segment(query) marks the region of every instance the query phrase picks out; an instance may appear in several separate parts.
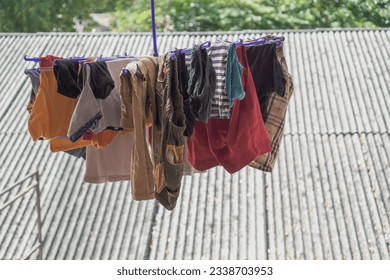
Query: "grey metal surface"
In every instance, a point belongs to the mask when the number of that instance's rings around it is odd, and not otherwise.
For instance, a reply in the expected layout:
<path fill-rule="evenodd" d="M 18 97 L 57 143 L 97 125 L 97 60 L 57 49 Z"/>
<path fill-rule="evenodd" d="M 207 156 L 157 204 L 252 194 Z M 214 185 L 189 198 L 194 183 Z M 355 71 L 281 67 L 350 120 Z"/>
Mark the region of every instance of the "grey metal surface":
<path fill-rule="evenodd" d="M 36 258 L 42 260 L 43 258 L 43 253 L 42 246 L 43 248 L 42 229 L 41 209 L 40 196 L 39 173 L 36 171 L 25 176 L 16 182 L 12 185 L 0 192 L 0 197 L 5 195 L 10 192 L 21 184 L 27 180 L 30 180 L 34 178 L 34 183 L 28 186 L 21 191 L 17 193 L 12 196 L 8 196 L 8 199 L 0 205 L 0 212 L 8 208 L 16 201 L 20 199 L 33 190 L 35 195 L 35 203 L 36 217 L 35 222 L 37 229 L 37 237 L 36 235 L 37 243 L 31 248 L 30 248 L 23 258 L 25 260 L 30 259 L 33 254 L 36 253 Z"/>
<path fill-rule="evenodd" d="M 95 185 L 82 183 L 84 162 L 64 154 L 51 154 L 46 143 L 32 142 L 27 131 L 28 114 L 25 108 L 31 85 L 22 71 L 37 65 L 22 61 L 23 54 L 34 56 L 49 54 L 65 56 L 79 55 L 146 54 L 152 51 L 151 35 L 144 33 L 121 34 L 115 33 L 81 34 L 47 33 L 27 34 L 0 34 L 0 191 L 32 170 L 38 169 L 41 174 L 44 255 L 45 259 L 313 259 L 389 259 L 390 249 L 390 133 L 390 70 L 390 29 L 359 30 L 278 31 L 277 34 L 286 36 L 285 53 L 289 68 L 294 80 L 295 91 L 289 107 L 284 137 L 278 162 L 272 175 L 247 168 L 232 176 L 221 168 L 215 168 L 206 173 L 185 178 L 177 208 L 172 212 L 168 212 L 154 202 L 132 202 L 128 183 Z M 17 259 L 33 245 L 34 227 L 29 222 L 34 216 L 34 197 L 20 201 L 6 212 L 0 214 L 0 259 Z M 159 52 L 177 47 L 190 47 L 193 43 L 222 38 L 235 39 L 254 36 L 264 32 L 234 32 L 229 34 L 207 33 L 175 33 L 158 35 Z"/>

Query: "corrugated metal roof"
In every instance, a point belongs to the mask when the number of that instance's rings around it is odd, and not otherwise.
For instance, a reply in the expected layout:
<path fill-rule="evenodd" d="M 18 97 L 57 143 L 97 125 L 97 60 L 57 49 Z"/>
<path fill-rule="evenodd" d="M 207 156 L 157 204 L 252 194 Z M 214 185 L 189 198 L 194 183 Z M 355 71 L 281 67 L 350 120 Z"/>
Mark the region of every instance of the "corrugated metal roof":
<path fill-rule="evenodd" d="M 22 71 L 37 65 L 22 61 L 23 55 L 38 56 L 48 54 L 65 56 L 80 55 L 143 54 L 152 52 L 151 36 L 147 33 L 112 33 L 82 34 L 66 33 L 0 34 L 0 159 L 0 190 L 31 171 L 39 169 L 41 176 L 44 246 L 44 259 L 329 259 L 390 259 L 390 140 L 389 136 L 390 116 L 390 53 L 387 47 L 390 42 L 390 29 L 364 30 L 345 30 L 277 31 L 286 37 L 285 53 L 289 68 L 294 80 L 295 92 L 289 107 L 284 137 L 278 162 L 273 173 L 269 175 L 248 167 L 232 176 L 221 168 L 215 168 L 204 174 L 184 178 L 181 196 L 175 211 L 169 212 L 154 202 L 132 202 L 128 183 L 98 184 L 83 184 L 84 162 L 64 154 L 51 154 L 46 143 L 32 142 L 27 131 L 28 115 L 25 108 L 31 85 Z M 31 193 L 0 214 L 0 259 L 17 259 L 33 245 L 36 239 L 34 198 Z M 158 34 L 159 51 L 190 46 L 196 42 L 221 38 L 235 39 L 256 36 L 264 33 L 251 31 L 227 33 L 186 33 Z M 8 196 L 0 198 L 1 204 Z"/>

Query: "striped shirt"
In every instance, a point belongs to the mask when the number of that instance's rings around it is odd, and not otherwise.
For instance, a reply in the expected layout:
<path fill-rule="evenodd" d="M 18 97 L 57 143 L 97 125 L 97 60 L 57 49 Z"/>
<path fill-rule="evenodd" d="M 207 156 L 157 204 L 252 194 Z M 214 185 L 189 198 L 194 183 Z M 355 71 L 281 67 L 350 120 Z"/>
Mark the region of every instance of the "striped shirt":
<path fill-rule="evenodd" d="M 210 117 L 214 118 L 218 118 L 225 119 L 230 118 L 230 102 L 225 89 L 226 85 L 226 70 L 228 50 L 231 43 L 226 41 L 221 41 L 219 42 L 213 42 L 211 46 L 208 51 L 209 56 L 212 60 L 213 66 L 215 70 L 217 83 L 216 90 L 213 96 L 211 106 L 211 112 Z"/>

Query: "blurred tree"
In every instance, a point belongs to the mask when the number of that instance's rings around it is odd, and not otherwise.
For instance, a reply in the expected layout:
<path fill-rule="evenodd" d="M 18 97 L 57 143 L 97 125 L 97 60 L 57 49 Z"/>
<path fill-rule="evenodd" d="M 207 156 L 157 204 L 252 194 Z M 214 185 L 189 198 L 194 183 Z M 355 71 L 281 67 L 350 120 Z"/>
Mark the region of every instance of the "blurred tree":
<path fill-rule="evenodd" d="M 67 0 L 58 1 L 56 0 L 0 0 L 0 31 L 7 32 L 38 32 L 61 31 L 75 31 L 74 23 L 74 19 L 87 20 L 89 19 L 89 14 L 93 9 L 97 1 Z"/>
<path fill-rule="evenodd" d="M 113 30 L 118 31 L 151 31 L 151 21 L 150 0 L 116 0 L 115 11 L 113 12 L 114 18 L 112 22 Z M 155 2 L 155 14 L 156 24 L 158 31 L 169 31 L 169 27 L 170 21 L 169 22 L 170 10 L 172 7 L 174 1 L 170 0 L 160 0 Z"/>
<path fill-rule="evenodd" d="M 196 1 L 186 0 L 156 0 L 156 23 L 159 31 L 229 31 L 248 29 L 282 29 L 332 27 L 390 27 L 390 2 L 386 0 L 375 0 L 371 1 L 361 0 L 245 0 L 200 0 Z M 119 31 L 149 31 L 151 27 L 149 4 L 149 0 L 136 0 L 130 1 L 118 0 L 115 7 L 113 29 Z"/>
<path fill-rule="evenodd" d="M 390 0 L 384 0 L 252 0 L 200 0 L 196 1 L 188 0 L 155 0 L 155 8 L 157 31 L 229 31 L 249 29 L 296 29 L 330 27 L 390 27 Z M 0 0 L 0 31 L 23 32 L 50 31 L 75 31 L 73 19 L 82 19 L 84 23 L 88 21 L 90 12 L 109 12 L 114 16 L 111 25 L 111 31 L 150 31 L 151 27 L 150 6 L 150 0 L 64 0 L 60 1 L 52 0 Z"/>
<path fill-rule="evenodd" d="M 290 13 L 296 14 L 304 20 L 308 22 L 309 26 L 298 26 L 298 28 L 310 28 L 333 27 L 390 27 L 390 2 L 387 0 L 375 0 L 371 1 L 361 0 L 318 0 L 304 1 L 300 1 L 288 1 L 291 8 Z"/>

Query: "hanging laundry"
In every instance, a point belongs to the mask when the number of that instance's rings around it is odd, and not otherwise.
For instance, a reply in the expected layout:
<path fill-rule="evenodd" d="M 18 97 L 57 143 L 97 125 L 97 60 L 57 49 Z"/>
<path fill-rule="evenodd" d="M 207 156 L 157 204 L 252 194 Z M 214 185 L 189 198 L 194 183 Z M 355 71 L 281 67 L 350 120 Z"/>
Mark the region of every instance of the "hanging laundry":
<path fill-rule="evenodd" d="M 38 70 L 40 69 L 26 69 L 25 72 L 25 74 L 29 76 L 32 86 L 27 106 L 27 110 L 30 114 L 34 104 L 36 96 L 38 91 L 39 85 L 39 74 Z"/>
<path fill-rule="evenodd" d="M 99 86 L 91 82 L 98 78 L 91 79 L 91 73 L 93 72 L 100 77 L 109 76 L 102 80 L 106 83 L 101 87 L 110 92 L 108 93 L 101 93 L 101 95 L 108 95 L 111 91 L 114 86 L 114 82 L 109 74 L 108 74 L 100 69 L 104 68 L 99 65 L 103 63 L 106 69 L 106 63 L 104 62 L 85 63 L 82 68 L 83 88 L 76 106 L 73 112 L 71 120 L 67 134 L 70 140 L 74 142 L 81 138 L 88 130 L 99 132 L 98 125 L 99 120 L 103 117 L 100 108 L 98 100 L 93 91 L 93 87 L 95 89 Z"/>
<path fill-rule="evenodd" d="M 184 136 L 185 148 L 187 145 L 187 137 L 192 135 L 195 118 L 192 113 L 190 107 L 190 98 L 188 94 L 188 83 L 189 77 L 188 68 L 191 63 L 186 58 L 186 54 L 181 52 L 178 48 L 174 52 L 175 57 L 177 61 L 178 83 L 179 92 L 182 96 L 183 102 L 183 108 L 186 119 L 185 122 L 185 130 L 183 134 Z M 202 173 L 206 171 L 200 171 L 194 168 L 189 162 L 186 155 L 183 158 L 183 176 L 191 176 L 196 173 Z"/>
<path fill-rule="evenodd" d="M 208 54 L 212 61 L 212 64 L 215 70 L 216 74 L 216 87 L 213 93 L 211 103 L 211 109 L 210 118 L 230 118 L 230 110 L 232 103 L 229 99 L 226 92 L 226 81 L 227 61 L 228 51 L 231 43 L 227 41 L 219 41 L 212 44 L 208 51 Z"/>
<path fill-rule="evenodd" d="M 33 87 L 28 105 L 31 110 L 29 121 L 29 131 L 33 140 L 46 139 L 50 141 L 50 150 L 54 152 L 65 151 L 75 156 L 86 156 L 86 169 L 84 181 L 88 183 L 101 183 L 123 181 L 131 181 L 131 196 L 136 200 L 156 199 L 165 209 L 174 210 L 179 197 L 183 175 L 191 175 L 221 165 L 231 174 L 248 165 L 264 171 L 271 171 L 276 161 L 283 132 L 287 106 L 293 90 L 292 78 L 288 71 L 282 47 L 276 45 L 273 38 L 262 39 L 238 44 L 225 41 L 196 45 L 192 48 L 172 51 L 157 57 L 145 56 L 137 58 L 101 58 L 101 62 L 94 58 L 59 59 L 53 55 L 41 58 L 40 71 L 26 69 L 25 73 L 29 76 Z"/>
<path fill-rule="evenodd" d="M 84 177 L 84 182 L 93 183 L 102 183 L 122 181 L 129 181 L 131 177 L 130 173 L 132 166 L 132 159 L 133 151 L 132 147 L 134 142 L 134 135 L 132 132 L 124 135 L 119 135 L 114 138 L 111 143 L 107 145 L 104 149 L 97 149 L 91 146 L 86 148 L 86 169 Z"/>
<path fill-rule="evenodd" d="M 281 66 L 276 57 L 276 47 L 275 42 L 271 44 L 263 45 L 256 45 L 247 47 L 247 52 L 248 62 L 250 66 L 256 89 L 262 115 L 264 121 L 267 121 L 268 114 L 267 110 L 270 96 L 273 92 L 277 92 L 280 96 L 284 96 L 285 88 L 285 80 Z"/>
<path fill-rule="evenodd" d="M 183 104 L 183 98 L 179 91 L 178 76 L 178 69 L 177 60 L 172 61 L 169 55 L 167 54 L 163 56 L 159 56 L 159 69 L 156 88 L 156 108 L 158 108 L 155 115 L 155 123 L 153 127 L 153 142 L 154 174 L 156 181 L 156 199 L 166 208 L 171 210 L 175 207 L 180 191 L 182 177 L 183 175 L 185 146 L 184 138 L 185 122 L 186 118 L 184 113 Z"/>
<path fill-rule="evenodd" d="M 75 109 L 74 116 L 77 114 L 83 115 L 82 114 L 89 110 L 91 116 L 98 115 L 102 117 L 97 120 L 95 124 L 90 123 L 91 125 L 87 131 L 83 135 L 83 140 L 90 140 L 92 146 L 99 149 L 103 148 L 107 145 L 120 133 L 126 133 L 121 126 L 121 99 L 119 91 L 120 85 L 120 73 L 123 67 L 127 65 L 130 61 L 135 61 L 135 58 L 131 58 L 127 59 L 119 59 L 105 62 L 108 71 L 100 71 L 102 68 L 99 63 L 91 64 L 93 69 L 97 65 L 98 76 L 103 80 L 107 82 L 103 84 L 109 84 L 106 90 L 111 92 L 109 95 L 105 94 L 105 98 L 96 98 L 97 94 L 95 94 L 94 89 L 96 86 L 94 79 L 90 80 L 90 89 L 95 99 L 92 100 L 92 95 L 89 91 L 85 91 L 86 95 Z M 84 132 L 88 127 L 86 124 L 79 134 Z M 115 82 L 112 89 L 111 81 Z M 91 71 L 91 76 L 93 75 Z"/>
<path fill-rule="evenodd" d="M 107 64 L 105 61 L 98 61 L 95 63 L 91 63 L 90 65 L 91 67 L 90 72 L 91 70 L 90 81 L 90 86 L 94 95 L 96 99 L 104 99 L 110 96 L 112 90 L 115 86 L 114 82 L 110 73 L 108 69 Z"/>
<path fill-rule="evenodd" d="M 40 78 L 39 71 L 41 69 L 37 68 L 39 69 L 25 69 L 25 74 L 28 75 L 32 84 L 32 89 L 27 107 L 27 110 L 30 114 L 38 91 Z M 53 65 L 54 60 L 61 59 L 63 59 L 61 57 L 57 57 L 52 55 L 48 55 L 40 58 L 39 63 L 40 67 L 52 67 Z"/>
<path fill-rule="evenodd" d="M 122 68 L 135 59 L 124 59 L 89 63 L 84 66 L 84 87 L 78 103 L 73 114 L 68 135 L 72 141 L 76 140 L 85 134 L 89 131 L 94 146 L 100 148 L 110 143 L 117 133 L 108 130 L 118 131 L 122 130 L 121 123 L 121 99 L 119 91 L 120 85 L 120 81 L 119 76 Z"/>
<path fill-rule="evenodd" d="M 186 118 L 186 127 L 184 132 L 184 136 L 191 136 L 193 129 L 195 118 L 191 110 L 190 97 L 188 93 L 188 89 L 189 75 L 188 68 L 186 62 L 186 55 L 180 52 L 180 50 L 176 50 L 174 53 L 177 61 L 179 91 L 182 96 L 183 100 L 183 108 Z"/>
<path fill-rule="evenodd" d="M 126 73 L 121 73 L 121 83 L 120 94 L 122 98 L 121 123 L 121 128 L 134 130 L 134 143 L 132 146 L 132 164 L 130 174 L 133 200 L 142 200 L 153 199 L 155 195 L 154 190 L 154 186 L 153 163 L 149 152 L 146 134 L 147 121 L 155 111 L 155 87 L 157 80 L 157 76 L 158 66 L 155 57 L 144 57 L 136 61 L 129 63 L 126 67 Z"/>
<path fill-rule="evenodd" d="M 83 146 L 79 148 L 73 148 L 73 147 L 73 145 L 69 143 L 69 139 L 63 138 L 54 138 L 49 140 L 49 145 L 51 153 L 52 152 L 64 152 L 67 154 L 74 156 L 78 158 L 81 157 L 84 159 L 86 158 L 86 145 Z M 72 147 L 72 148 L 68 148 L 71 147 Z"/>
<path fill-rule="evenodd" d="M 99 122 L 98 130 L 105 129 L 98 133 L 89 131 L 83 135 L 83 139 L 87 139 L 91 141 L 92 146 L 87 148 L 87 154 L 86 173 L 83 181 L 93 183 L 100 183 L 122 181 L 130 181 L 133 158 L 134 132 L 127 130 L 122 130 L 121 123 L 122 119 L 121 110 L 122 106 L 121 95 L 125 93 L 123 87 L 126 83 L 121 84 L 121 78 L 120 76 L 122 68 L 132 62 L 138 61 L 134 58 L 124 59 L 108 61 L 106 63 L 109 73 L 104 74 L 110 76 L 113 80 L 115 85 L 110 94 L 104 99 L 96 99 L 101 107 L 95 109 L 103 114 Z"/>
<path fill-rule="evenodd" d="M 120 74 L 122 69 L 128 64 L 136 60 L 134 57 L 129 59 L 124 59 L 108 61 L 106 63 L 108 70 L 108 74 L 113 80 L 115 87 L 111 90 L 110 95 L 103 99 L 98 99 L 98 103 L 99 103 L 102 114 L 102 118 L 99 122 L 99 126 L 95 132 L 99 132 L 105 130 L 103 129 L 116 130 L 114 131 L 122 130 L 121 123 L 121 98 L 119 90 L 120 88 Z"/>
<path fill-rule="evenodd" d="M 105 114 L 102 113 L 102 120 L 98 123 L 103 127 L 98 130 L 102 132 L 96 134 L 91 131 L 91 137 L 82 139 L 89 141 L 92 146 L 96 148 L 102 148 L 109 144 L 117 134 L 117 131 L 103 130 L 108 126 L 103 121 L 112 115 L 116 115 L 116 122 L 113 121 L 111 124 L 119 125 L 120 119 L 120 115 L 119 111 L 120 105 L 118 90 L 114 91 L 115 87 L 115 82 L 111 77 L 111 73 L 107 70 L 106 62 L 102 62 L 93 64 L 93 68 L 98 65 L 100 71 L 96 74 L 100 79 L 100 81 L 106 81 L 98 84 L 108 85 L 105 91 L 110 91 L 109 99 L 106 92 L 104 98 L 106 99 L 98 99 L 98 103 L 100 104 L 100 109 L 102 112 L 104 108 L 109 107 Z M 83 86 L 84 86 L 83 73 L 88 70 L 79 67 L 79 62 L 76 60 L 56 60 L 53 67 L 57 79 L 58 89 L 65 96 L 72 98 L 78 98 L 82 92 Z M 123 62 L 119 67 L 113 68 L 113 75 L 118 76 L 117 80 L 118 80 L 121 67 L 125 65 Z M 91 108 L 82 108 L 82 106 L 76 106 L 72 116 L 78 113 L 79 110 L 83 111 Z M 98 87 L 92 78 L 90 82 L 90 86 Z M 62 148 L 57 146 L 61 143 L 57 143 L 56 147 L 51 144 L 52 149 L 60 149 Z M 94 59 L 87 59 L 87 63 L 92 63 Z M 116 96 L 117 102 L 112 102 L 115 98 Z M 116 85 L 119 89 L 119 80 Z M 85 104 L 85 102 L 83 103 L 78 102 L 78 104 Z M 100 64 L 103 64 L 100 69 Z M 101 89 L 95 91 L 99 92 Z"/>
<path fill-rule="evenodd" d="M 56 60 L 53 66 L 53 70 L 57 81 L 57 92 L 67 97 L 72 98 L 78 98 L 81 93 L 82 87 L 79 86 L 78 81 L 79 79 L 80 65 L 77 60 Z"/>
<path fill-rule="evenodd" d="M 40 57 L 39 64 L 40 67 L 52 67 L 55 60 L 62 59 L 63 59 L 62 57 L 58 57 L 53 55 L 47 55 L 43 57 Z"/>
<path fill-rule="evenodd" d="M 229 111 L 233 104 L 235 99 L 242 100 L 245 96 L 245 92 L 243 88 L 241 80 L 244 68 L 240 63 L 236 51 L 236 44 L 230 44 L 228 51 L 226 65 L 225 91 L 230 104 Z"/>
<path fill-rule="evenodd" d="M 50 148 L 52 152 L 59 151 L 63 151 L 68 154 L 76 157 L 85 159 L 86 154 L 86 150 L 85 147 L 83 147 L 75 149 L 65 150 L 65 151 L 60 147 L 66 146 L 70 143 L 67 139 L 55 138 L 49 140 L 50 144 Z M 30 114 L 34 105 L 37 92 L 38 92 L 40 75 L 39 69 L 26 69 L 25 74 L 29 76 L 30 79 L 32 84 L 32 88 L 29 99 L 27 107 L 27 110 Z M 50 56 L 52 58 L 56 56 Z M 51 59 L 48 61 L 52 61 Z"/>
<path fill-rule="evenodd" d="M 88 145 L 89 143 L 81 140 L 76 143 L 73 143 L 67 139 L 66 135 L 72 114 L 77 103 L 77 99 L 69 98 L 62 95 L 57 92 L 57 84 L 52 67 L 47 67 L 40 70 L 40 84 L 34 104 L 29 118 L 28 125 L 29 131 L 31 136 L 34 141 L 42 137 L 44 139 L 52 139 L 52 141 L 58 141 L 53 138 L 62 138 L 66 140 L 57 140 L 62 142 L 62 151 L 83 147 Z M 51 62 L 53 57 L 41 61 L 40 66 L 45 65 L 47 66 Z"/>
<path fill-rule="evenodd" d="M 101 149 L 104 148 L 113 141 L 113 140 L 119 133 L 119 131 L 108 129 L 107 129 L 95 134 L 93 131 L 87 131 L 83 136 L 83 140 L 87 140 L 91 142 L 91 146 L 97 149 Z"/>
<path fill-rule="evenodd" d="M 192 114 L 196 119 L 206 123 L 210 117 L 211 111 L 211 103 L 216 87 L 216 75 L 214 67 L 213 67 L 211 58 L 208 55 L 206 49 L 202 48 L 201 45 L 194 45 L 191 55 L 191 64 L 189 72 L 189 83 L 188 93 L 190 97 L 190 106 Z"/>
<path fill-rule="evenodd" d="M 195 169 L 202 170 L 206 170 L 216 166 L 221 165 L 230 173 L 237 172 L 259 156 L 270 151 L 271 147 L 262 119 L 251 72 L 246 57 L 245 48 L 238 45 L 236 54 L 236 47 L 229 50 L 234 53 L 229 55 L 233 58 L 238 60 L 243 70 L 239 67 L 232 68 L 230 73 L 229 84 L 233 95 L 236 90 L 238 95 L 242 95 L 241 91 L 245 90 L 245 98 L 242 100 L 236 99 L 233 106 L 230 119 L 223 119 L 211 118 L 207 124 L 199 122 L 195 122 L 194 132 L 192 136 L 188 138 L 187 153 L 188 160 Z M 242 81 L 235 77 L 242 75 Z"/>
<path fill-rule="evenodd" d="M 48 138 L 49 142 L 50 151 L 54 153 L 57 152 L 67 152 L 72 155 L 74 154 L 78 155 L 79 154 L 85 154 L 85 150 L 83 151 L 77 151 L 78 149 L 82 149 L 91 144 L 87 141 L 85 141 L 81 140 L 76 142 L 71 142 L 68 138 L 64 137 L 54 137 L 56 138 L 49 139 Z"/>
<path fill-rule="evenodd" d="M 187 154 L 186 150 L 185 152 L 186 154 L 184 155 L 183 162 L 183 176 L 191 176 L 197 173 L 204 173 L 207 171 L 201 171 L 196 169 L 192 166 L 188 160 Z M 185 147 L 187 147 L 188 140 L 187 138 L 189 137 L 184 137 Z"/>
<path fill-rule="evenodd" d="M 265 126 L 271 143 L 272 149 L 269 153 L 262 155 L 253 161 L 250 166 L 263 171 L 270 172 L 272 171 L 278 155 L 280 143 L 283 135 L 287 108 L 294 89 L 292 77 L 288 71 L 287 64 L 284 55 L 282 46 L 276 48 L 276 54 L 278 62 L 281 66 L 285 81 L 284 92 L 281 94 L 275 91 L 271 93 L 268 99 L 267 110 L 267 119 L 265 122 Z"/>

